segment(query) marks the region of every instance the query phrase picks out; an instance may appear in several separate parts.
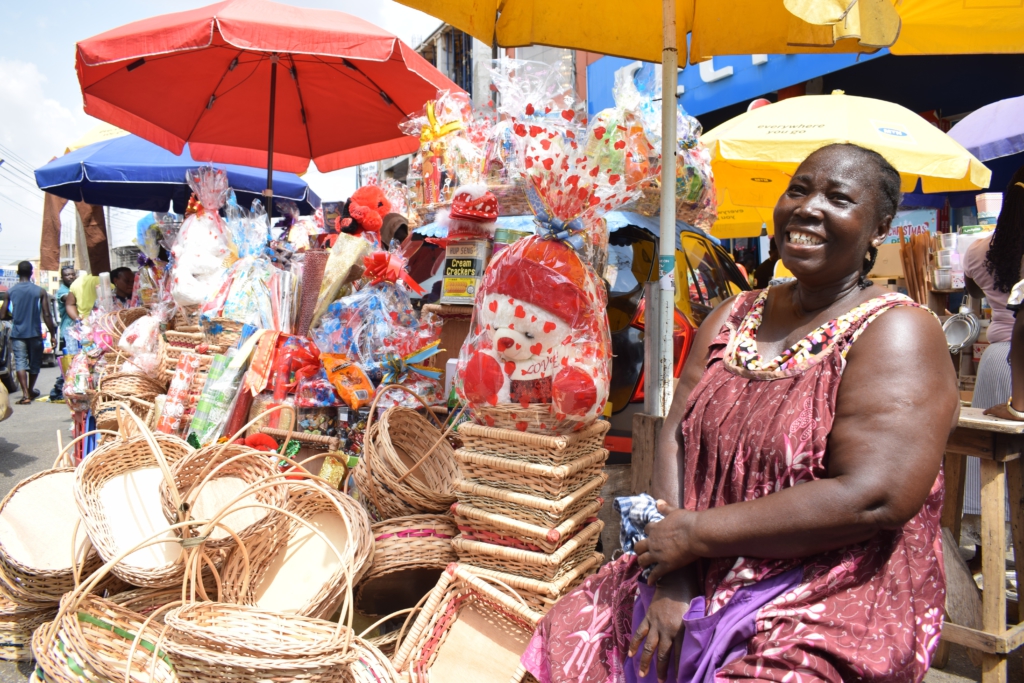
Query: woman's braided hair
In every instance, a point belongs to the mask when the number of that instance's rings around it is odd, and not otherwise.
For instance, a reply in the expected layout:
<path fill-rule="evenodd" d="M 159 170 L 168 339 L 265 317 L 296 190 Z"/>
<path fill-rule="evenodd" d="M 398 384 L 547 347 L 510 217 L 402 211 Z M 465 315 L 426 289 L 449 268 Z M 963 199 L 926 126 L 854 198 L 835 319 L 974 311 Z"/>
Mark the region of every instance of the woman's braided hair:
<path fill-rule="evenodd" d="M 879 182 L 877 189 L 877 195 L 878 217 L 895 217 L 902 198 L 901 189 L 901 179 L 899 173 L 882 155 L 875 151 L 852 143 L 834 143 L 821 148 L 817 151 L 833 148 L 841 148 L 856 152 L 871 161 L 875 165 Z M 865 256 L 860 278 L 859 287 L 863 289 L 870 287 L 872 283 L 867 277 L 875 265 L 879 250 L 874 245 L 870 245 Z"/>
<path fill-rule="evenodd" d="M 1024 165 L 1014 173 L 1005 191 L 1002 208 L 987 252 L 985 264 L 987 272 L 993 275 L 995 288 L 1002 292 L 1009 292 L 1021 278 L 1021 267 L 1024 256 L 1024 183 Z"/>

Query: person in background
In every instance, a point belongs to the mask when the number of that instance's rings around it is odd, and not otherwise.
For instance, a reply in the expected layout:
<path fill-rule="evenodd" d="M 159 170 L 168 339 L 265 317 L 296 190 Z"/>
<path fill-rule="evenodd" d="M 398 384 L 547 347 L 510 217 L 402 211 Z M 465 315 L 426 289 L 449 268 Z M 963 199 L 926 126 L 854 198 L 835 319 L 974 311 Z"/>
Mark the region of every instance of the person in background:
<path fill-rule="evenodd" d="M 987 333 L 988 344 L 976 372 L 977 377 L 971 407 L 987 409 L 997 406 L 1005 406 L 1011 395 L 1011 369 L 1008 362 L 1014 320 L 1012 311 L 1006 308 L 1012 287 L 1024 276 L 1024 166 L 1015 172 L 1006 189 L 1001 212 L 991 235 L 973 242 L 967 250 L 963 261 L 966 289 L 972 298 L 986 298 L 993 314 Z M 964 514 L 969 515 L 980 515 L 980 462 L 977 458 L 969 457 L 966 468 Z"/>
<path fill-rule="evenodd" d="M 66 300 L 70 292 L 70 287 L 76 279 L 77 274 L 73 266 L 63 266 L 61 270 L 61 284 L 56 295 L 59 317 L 59 325 L 57 337 L 55 344 L 55 355 L 59 358 L 61 350 L 64 354 L 72 354 L 77 351 L 77 341 L 69 337 L 68 332 L 77 321 L 67 311 Z M 63 392 L 64 376 L 60 371 L 53 387 L 50 392 L 50 403 L 64 402 Z"/>
<path fill-rule="evenodd" d="M 1011 335 L 1009 357 L 1011 380 L 1011 395 L 1005 404 L 997 404 L 985 410 L 985 414 L 1004 419 L 1019 421 L 1024 421 L 1024 317 L 1018 315 L 1020 309 L 1024 303 L 1024 279 L 1013 287 L 1007 302 L 1007 309 L 1012 312 L 1014 319 Z"/>
<path fill-rule="evenodd" d="M 779 253 L 774 239 L 769 242 L 769 258 L 760 264 L 753 272 L 755 289 L 764 289 L 773 278 L 776 263 L 779 261 Z"/>
<path fill-rule="evenodd" d="M 65 299 L 65 308 L 74 321 L 86 320 L 94 307 L 96 300 L 96 289 L 99 282 L 98 276 L 87 274 L 82 274 L 73 281 L 69 288 L 69 293 Z"/>
<path fill-rule="evenodd" d="M 121 267 L 110 271 L 110 279 L 114 289 L 114 304 L 116 309 L 121 309 L 129 307 L 133 296 L 135 280 L 135 273 L 130 269 L 126 267 Z"/>
<path fill-rule="evenodd" d="M 42 288 L 30 281 L 34 270 L 30 262 L 21 261 L 17 269 L 19 282 L 10 289 L 7 304 L 4 309 L 4 319 L 13 319 L 13 327 L 11 335 L 18 382 L 21 388 L 22 398 L 17 402 L 20 406 L 30 404 L 40 393 L 34 388 L 41 366 L 43 352 L 42 321 L 46 324 L 52 338 L 56 339 L 56 329 L 50 311 L 48 296 Z"/>

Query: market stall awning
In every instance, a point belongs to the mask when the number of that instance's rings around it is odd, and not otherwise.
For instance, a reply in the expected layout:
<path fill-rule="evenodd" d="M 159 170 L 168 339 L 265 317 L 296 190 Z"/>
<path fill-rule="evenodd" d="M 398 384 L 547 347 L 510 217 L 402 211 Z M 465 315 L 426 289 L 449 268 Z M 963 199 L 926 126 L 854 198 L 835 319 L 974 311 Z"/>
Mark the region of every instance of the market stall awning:
<path fill-rule="evenodd" d="M 185 212 L 191 192 L 186 180 L 186 173 L 205 164 L 190 157 L 188 146 L 178 155 L 134 135 L 125 134 L 90 144 L 50 162 L 35 171 L 36 182 L 40 189 L 63 198 L 95 205 L 160 212 L 172 210 L 181 214 Z M 320 199 L 300 177 L 290 173 L 274 172 L 274 198 L 296 202 L 302 214 L 310 214 L 320 206 Z M 260 196 L 265 185 L 265 171 L 257 168 L 217 164 L 227 172 L 229 184 L 235 191 L 240 205 L 247 206 Z"/>

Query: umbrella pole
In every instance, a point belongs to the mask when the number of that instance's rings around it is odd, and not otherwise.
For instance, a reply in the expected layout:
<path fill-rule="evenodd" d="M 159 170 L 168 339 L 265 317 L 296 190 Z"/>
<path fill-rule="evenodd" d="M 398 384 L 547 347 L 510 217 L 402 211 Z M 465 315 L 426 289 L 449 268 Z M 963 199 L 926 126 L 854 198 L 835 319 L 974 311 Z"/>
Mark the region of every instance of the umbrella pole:
<path fill-rule="evenodd" d="M 273 168 L 276 92 L 277 69 L 279 58 L 277 54 L 273 54 L 270 58 L 271 62 L 270 85 L 270 104 L 269 108 L 267 178 L 267 187 L 264 191 L 264 201 L 269 221 L 272 217 L 273 211 Z"/>
<path fill-rule="evenodd" d="M 657 308 L 657 314 L 647 327 L 652 334 L 645 335 L 652 345 L 648 358 L 656 359 L 656 364 L 647 366 L 654 375 L 650 392 L 645 387 L 645 397 L 653 393 L 650 405 L 645 405 L 645 414 L 665 416 L 672 403 L 674 388 L 674 350 L 673 337 L 675 298 L 676 174 L 676 98 L 678 71 L 678 55 L 676 37 L 676 0 L 663 0 L 662 126 L 662 162 L 659 251 L 659 281 L 656 287 L 651 287 L 648 291 L 657 293 L 656 300 L 648 302 L 647 311 Z"/>

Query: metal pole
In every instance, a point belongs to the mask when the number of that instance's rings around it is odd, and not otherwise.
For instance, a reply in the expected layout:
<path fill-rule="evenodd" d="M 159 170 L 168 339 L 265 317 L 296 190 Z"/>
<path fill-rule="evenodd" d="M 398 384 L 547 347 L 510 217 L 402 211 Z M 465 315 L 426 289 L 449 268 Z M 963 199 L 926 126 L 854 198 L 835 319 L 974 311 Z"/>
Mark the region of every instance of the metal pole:
<path fill-rule="evenodd" d="M 674 387 L 673 338 L 675 290 L 675 258 L 676 214 L 675 193 L 676 171 L 676 117 L 678 58 L 676 35 L 676 0 L 663 0 L 663 57 L 662 80 L 662 163 L 659 254 L 659 324 L 657 330 L 645 325 L 648 331 L 656 335 L 658 342 L 658 365 L 653 369 L 657 374 L 657 405 L 653 406 L 655 415 L 665 415 L 672 403 Z"/>
<path fill-rule="evenodd" d="M 271 65 L 270 84 L 270 103 L 269 108 L 267 178 L 267 186 L 264 192 L 265 202 L 268 218 L 272 218 L 273 208 L 273 168 L 276 92 L 277 69 L 279 58 L 276 53 L 270 56 Z"/>

